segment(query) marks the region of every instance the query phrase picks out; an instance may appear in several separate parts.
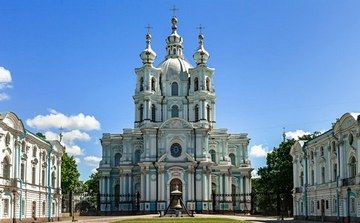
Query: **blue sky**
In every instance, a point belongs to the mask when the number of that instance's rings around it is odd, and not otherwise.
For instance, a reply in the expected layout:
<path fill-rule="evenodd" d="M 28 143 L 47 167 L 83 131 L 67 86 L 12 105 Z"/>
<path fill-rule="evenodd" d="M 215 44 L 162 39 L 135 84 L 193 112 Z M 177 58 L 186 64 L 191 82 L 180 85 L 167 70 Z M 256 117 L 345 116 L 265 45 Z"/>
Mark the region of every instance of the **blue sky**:
<path fill-rule="evenodd" d="M 0 70 L 0 111 L 13 111 L 20 116 L 30 130 L 47 132 L 49 137 L 58 132 L 59 125 L 53 120 L 64 120 L 64 131 L 69 133 L 66 140 L 69 146 L 76 151 L 82 179 L 86 179 L 96 164 L 101 153 L 99 139 L 103 132 L 119 133 L 124 128 L 133 127 L 134 115 L 132 97 L 135 85 L 134 68 L 142 66 L 139 54 L 145 46 L 145 27 L 149 22 L 152 27 L 152 47 L 158 55 L 155 65 L 163 60 L 165 52 L 165 38 L 170 32 L 171 7 L 175 3 L 178 8 L 179 32 L 184 38 L 185 55 L 193 64 L 192 55 L 197 46 L 197 25 L 204 25 L 205 47 L 210 54 L 209 66 L 216 68 L 215 85 L 217 96 L 217 127 L 226 128 L 235 133 L 247 132 L 251 138 L 250 147 L 252 164 L 256 168 L 265 164 L 265 153 L 281 142 L 283 128 L 292 132 L 299 130 L 310 132 L 329 129 L 336 118 L 349 111 L 359 111 L 360 97 L 359 85 L 360 81 L 360 30 L 359 1 L 164 1 L 0 1 Z"/>

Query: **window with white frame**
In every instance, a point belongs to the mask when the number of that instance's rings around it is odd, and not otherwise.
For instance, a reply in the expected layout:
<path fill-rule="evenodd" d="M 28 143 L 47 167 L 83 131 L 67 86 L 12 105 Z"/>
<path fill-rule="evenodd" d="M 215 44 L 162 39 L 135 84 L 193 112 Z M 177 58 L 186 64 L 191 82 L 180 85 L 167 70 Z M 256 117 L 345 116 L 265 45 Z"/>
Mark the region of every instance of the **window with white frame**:
<path fill-rule="evenodd" d="M 324 184 L 325 182 L 325 167 L 323 167 L 325 166 L 321 167 L 321 183 Z"/>
<path fill-rule="evenodd" d="M 356 202 L 355 197 L 352 196 L 350 199 L 350 211 L 351 213 L 355 213 L 356 211 Z"/>
<path fill-rule="evenodd" d="M 9 198 L 8 200 L 7 198 L 3 200 L 3 206 L 4 210 L 3 208 L 3 214 L 6 216 L 10 215 L 9 214 Z"/>
<path fill-rule="evenodd" d="M 337 200 L 335 197 L 333 200 L 333 213 L 336 213 L 337 211 Z"/>
<path fill-rule="evenodd" d="M 349 178 L 354 178 L 356 175 L 356 160 L 354 156 L 353 155 L 350 159 L 349 164 Z"/>

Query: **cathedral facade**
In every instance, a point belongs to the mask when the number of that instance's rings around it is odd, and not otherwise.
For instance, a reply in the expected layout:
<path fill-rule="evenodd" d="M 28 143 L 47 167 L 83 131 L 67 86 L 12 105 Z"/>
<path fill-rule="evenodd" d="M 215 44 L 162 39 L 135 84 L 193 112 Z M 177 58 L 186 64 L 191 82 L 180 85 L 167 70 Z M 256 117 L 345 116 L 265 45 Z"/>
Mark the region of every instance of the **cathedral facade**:
<path fill-rule="evenodd" d="M 245 133 L 239 134 L 229 134 L 227 129 L 215 127 L 216 94 L 213 83 L 214 69 L 207 66 L 209 54 L 204 47 L 204 36 L 200 33 L 198 38 L 199 46 L 193 56 L 196 66 L 192 66 L 184 57 L 183 46 L 183 38 L 178 34 L 177 25 L 178 19 L 174 16 L 171 21 L 172 25 L 172 32 L 166 39 L 166 59 L 157 66 L 153 65 L 157 54 L 151 49 L 151 34 L 146 34 L 146 47 L 140 54 L 143 66 L 135 69 L 136 79 L 135 95 L 133 96 L 135 107 L 135 120 L 133 129 L 124 129 L 122 134 L 116 134 L 104 133 L 101 140 L 102 148 L 102 159 L 98 169 L 101 175 L 100 186 L 100 208 L 102 212 L 126 212 L 130 211 L 153 212 L 164 210 L 170 205 L 171 198 L 171 192 L 177 188 L 182 192 L 182 199 L 186 208 L 199 212 L 206 212 L 215 209 L 244 211 L 250 209 L 251 175 L 252 170 L 248 156 L 248 147 L 249 139 Z M 243 201 L 236 201 L 235 194 L 244 194 Z M 222 195 L 221 202 L 214 202 L 214 195 Z"/>

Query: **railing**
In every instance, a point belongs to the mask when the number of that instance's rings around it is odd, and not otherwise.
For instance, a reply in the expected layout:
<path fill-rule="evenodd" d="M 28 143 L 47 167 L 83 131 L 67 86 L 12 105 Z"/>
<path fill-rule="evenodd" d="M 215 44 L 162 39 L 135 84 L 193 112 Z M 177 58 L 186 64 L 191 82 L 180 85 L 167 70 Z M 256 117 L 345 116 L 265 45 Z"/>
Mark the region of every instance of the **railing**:
<path fill-rule="evenodd" d="M 342 179 L 342 186 L 346 186 L 355 185 L 356 183 L 356 178 L 354 177 L 350 178 L 346 178 Z"/>

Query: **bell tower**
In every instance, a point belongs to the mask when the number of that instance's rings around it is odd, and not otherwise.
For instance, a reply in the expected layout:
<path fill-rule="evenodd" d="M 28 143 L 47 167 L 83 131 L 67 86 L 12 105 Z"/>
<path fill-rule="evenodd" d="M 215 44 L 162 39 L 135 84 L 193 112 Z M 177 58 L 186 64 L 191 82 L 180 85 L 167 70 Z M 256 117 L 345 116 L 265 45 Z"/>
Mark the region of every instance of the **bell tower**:
<path fill-rule="evenodd" d="M 196 67 L 189 69 L 190 77 L 190 83 L 189 96 L 191 103 L 192 117 L 190 117 L 190 121 L 197 123 L 201 123 L 209 126 L 214 127 L 215 121 L 215 90 L 213 86 L 213 76 L 215 69 L 207 66 L 207 62 L 210 56 L 208 52 L 204 49 L 204 36 L 202 33 L 202 27 L 200 27 L 200 32 L 198 36 L 198 40 L 199 46 L 193 56 L 196 63 Z"/>
<path fill-rule="evenodd" d="M 161 70 L 153 66 L 153 63 L 156 58 L 156 53 L 152 50 L 151 45 L 151 40 L 150 27 L 148 26 L 148 31 L 146 35 L 146 46 L 144 50 L 140 53 L 140 57 L 144 66 L 135 69 L 136 77 L 136 84 L 135 95 L 133 96 L 135 107 L 135 118 L 134 127 L 136 128 L 141 127 L 147 124 L 147 123 L 160 121 L 161 117 L 160 110 L 161 87 L 160 86 L 160 76 Z"/>

